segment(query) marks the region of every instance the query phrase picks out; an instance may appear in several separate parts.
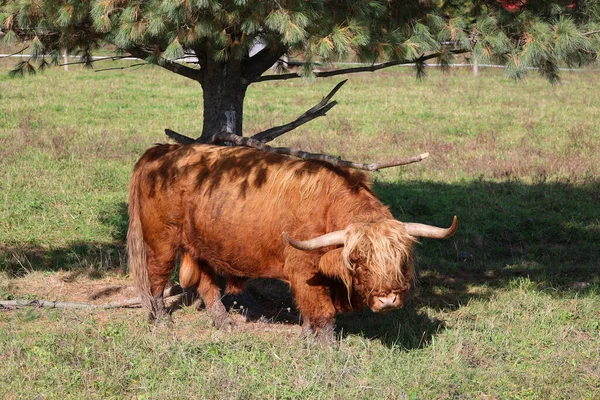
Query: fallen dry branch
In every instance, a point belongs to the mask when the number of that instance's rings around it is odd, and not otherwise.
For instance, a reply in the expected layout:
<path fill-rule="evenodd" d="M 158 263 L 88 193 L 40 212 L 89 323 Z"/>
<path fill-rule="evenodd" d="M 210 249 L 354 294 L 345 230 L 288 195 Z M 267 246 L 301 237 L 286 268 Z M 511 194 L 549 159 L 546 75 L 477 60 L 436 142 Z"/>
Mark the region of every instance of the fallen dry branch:
<path fill-rule="evenodd" d="M 381 169 L 410 164 L 421 161 L 429 156 L 428 152 L 387 162 L 361 163 L 351 161 L 343 160 L 339 157 L 318 153 L 312 153 L 287 147 L 272 147 L 264 143 L 253 138 L 239 136 L 234 134 L 223 133 L 212 135 L 208 141 L 209 144 L 233 144 L 239 146 L 251 147 L 265 152 L 292 156 L 305 160 L 314 160 L 326 162 L 336 166 L 338 166 L 375 172 Z M 183 144 L 188 144 L 195 143 L 194 139 L 182 135 L 167 128 L 164 134 Z"/>
<path fill-rule="evenodd" d="M 207 143 L 212 144 L 233 144 L 239 146 L 251 147 L 265 152 L 292 156 L 305 160 L 314 160 L 326 162 L 338 166 L 369 171 L 377 171 L 386 168 L 405 165 L 421 161 L 429 156 L 428 152 L 387 162 L 361 163 L 351 161 L 343 160 L 339 157 L 318 153 L 312 153 L 287 147 L 272 147 L 262 142 L 252 138 L 239 136 L 234 134 L 222 133 L 211 136 Z M 196 143 L 192 138 L 182 135 L 167 128 L 165 134 L 182 144 L 187 144 Z"/>
<path fill-rule="evenodd" d="M 230 142 L 240 146 L 252 147 L 265 152 L 287 155 L 299 158 L 303 160 L 314 160 L 326 162 L 338 166 L 369 171 L 377 171 L 381 169 L 410 164 L 421 161 L 429 156 L 429 152 L 388 162 L 379 162 L 367 164 L 343 160 L 339 157 L 318 153 L 312 153 L 287 147 L 272 147 L 252 138 L 243 137 L 233 134 L 222 134 L 218 135 L 212 135 L 211 142 L 217 144 L 221 142 Z"/>
<path fill-rule="evenodd" d="M 32 307 L 35 308 L 49 308 L 72 309 L 102 309 L 125 308 L 134 308 L 141 307 L 140 298 L 132 298 L 121 301 L 117 301 L 101 304 L 93 304 L 77 302 L 69 302 L 38 300 L 12 300 L 0 301 L 0 310 L 9 310 Z M 184 293 L 184 289 L 179 285 L 175 285 L 166 289 L 163 293 L 163 297 L 172 297 Z"/>
<path fill-rule="evenodd" d="M 107 309 L 114 308 L 137 307 L 141 306 L 140 299 L 138 298 L 134 298 L 132 299 L 128 299 L 124 301 L 119 301 L 96 305 L 94 304 L 70 302 L 51 301 L 41 300 L 18 300 L 0 301 L 0 309 L 12 309 L 32 307 L 35 308 L 51 308 L 74 309 Z"/>

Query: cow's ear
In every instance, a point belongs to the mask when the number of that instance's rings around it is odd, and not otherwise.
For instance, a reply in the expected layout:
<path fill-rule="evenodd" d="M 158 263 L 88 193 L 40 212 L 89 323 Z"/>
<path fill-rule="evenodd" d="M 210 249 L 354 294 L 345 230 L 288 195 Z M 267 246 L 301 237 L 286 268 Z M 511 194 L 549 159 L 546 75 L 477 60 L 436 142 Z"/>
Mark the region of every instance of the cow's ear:
<path fill-rule="evenodd" d="M 343 248 L 337 248 L 326 253 L 322 256 L 319 262 L 319 269 L 321 273 L 329 277 L 341 280 L 349 290 L 352 284 L 352 279 L 351 270 L 348 269 L 343 261 L 342 256 Z"/>

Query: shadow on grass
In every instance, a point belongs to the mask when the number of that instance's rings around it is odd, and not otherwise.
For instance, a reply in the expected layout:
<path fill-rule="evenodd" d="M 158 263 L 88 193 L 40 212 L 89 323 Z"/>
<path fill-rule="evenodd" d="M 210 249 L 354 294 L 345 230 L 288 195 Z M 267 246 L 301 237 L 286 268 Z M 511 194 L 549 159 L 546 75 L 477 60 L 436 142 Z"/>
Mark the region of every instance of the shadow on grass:
<path fill-rule="evenodd" d="M 355 313 L 339 316 L 338 326 L 342 335 L 356 334 L 370 338 L 378 337 L 384 344 L 410 348 L 425 346 L 443 325 L 443 321 L 432 319 L 419 311 L 424 305 L 437 310 L 455 309 L 473 299 L 487 299 L 498 289 L 513 287 L 523 277 L 541 289 L 551 288 L 556 296 L 571 296 L 600 291 L 600 180 L 579 184 L 540 181 L 534 185 L 515 181 L 495 182 L 479 180 L 451 184 L 417 181 L 392 183 L 376 181 L 373 187 L 398 220 L 448 226 L 454 214 L 459 217 L 459 229 L 454 238 L 447 240 L 423 239 L 416 249 L 419 281 L 404 309 L 385 314 Z M 31 269 L 80 271 L 101 276 L 103 271 L 118 268 L 125 271 L 126 261 L 124 244 L 127 226 L 127 206 L 123 203 L 100 212 L 99 220 L 113 231 L 113 244 L 77 242 L 63 248 L 47 249 L 40 247 L 0 247 L 0 271 L 18 274 Z M 272 285 L 255 285 L 252 290 L 269 317 L 280 322 L 297 323 L 297 314 L 293 310 L 293 299 L 286 288 L 275 290 Z"/>
<path fill-rule="evenodd" d="M 336 328 L 342 337 L 356 335 L 370 339 L 378 339 L 383 344 L 389 347 L 397 347 L 408 350 L 426 347 L 430 344 L 433 337 L 446 326 L 444 322 L 434 317 L 430 317 L 419 311 L 414 302 L 409 301 L 403 308 L 387 313 L 374 313 L 368 310 L 360 312 L 344 314 L 339 315 L 337 319 Z"/>
<path fill-rule="evenodd" d="M 35 271 L 69 271 L 73 279 L 82 274 L 86 274 L 91 278 L 98 279 L 103 277 L 106 271 L 126 273 L 126 252 L 124 243 L 117 242 L 108 244 L 104 243 L 83 242 L 77 241 L 65 247 L 53 248 L 47 248 L 28 245 L 24 246 L 0 246 L 0 272 L 4 272 L 13 277 L 22 276 Z"/>
<path fill-rule="evenodd" d="M 449 225 L 453 215 L 459 216 L 459 230 L 451 240 L 422 239 L 416 248 L 417 260 L 416 265 L 419 281 L 403 309 L 385 314 L 373 313 L 369 311 L 339 315 L 337 324 L 341 336 L 358 335 L 369 338 L 377 338 L 386 345 L 410 349 L 427 346 L 436 332 L 444 328 L 444 322 L 423 313 L 422 307 L 426 306 L 437 310 L 454 310 L 474 299 L 487 299 L 498 289 L 518 287 L 520 281 L 525 278 L 541 291 L 550 288 L 555 296 L 574 296 L 600 292 L 600 182 L 596 181 L 583 184 L 561 182 L 526 184 L 517 181 L 493 182 L 481 180 L 454 184 L 420 181 L 392 183 L 375 182 L 374 187 L 380 198 L 399 220 L 426 223 L 442 226 Z"/>
<path fill-rule="evenodd" d="M 336 333 L 342 337 L 357 335 L 370 339 L 378 339 L 387 346 L 407 349 L 420 348 L 428 345 L 435 334 L 444 327 L 443 321 L 428 317 L 418 310 L 418 304 L 411 297 L 404 308 L 387 313 L 375 313 L 368 311 L 347 313 L 338 315 L 336 322 Z M 236 309 L 239 313 L 240 305 L 249 307 L 251 316 L 247 321 L 255 321 L 260 318 L 268 320 L 274 323 L 291 324 L 301 324 L 301 317 L 295 306 L 294 299 L 289 287 L 286 283 L 272 279 L 256 279 L 249 282 L 246 299 L 224 298 L 225 305 L 230 309 Z M 237 299 L 237 305 L 232 303 Z M 251 304 L 246 303 L 249 299 Z"/>
<path fill-rule="evenodd" d="M 423 239 L 416 249 L 419 284 L 414 292 L 416 301 L 438 309 L 455 308 L 473 298 L 487 298 L 495 289 L 513 287 L 519 279 L 526 278 L 539 288 L 551 288 L 556 295 L 570 295 L 590 291 L 598 291 L 600 287 L 600 181 L 577 185 L 567 182 L 539 182 L 535 184 L 526 184 L 516 181 L 492 182 L 482 180 L 455 184 L 428 182 L 375 183 L 375 190 L 399 220 L 420 222 L 443 226 L 449 225 L 452 215 L 459 215 L 458 233 L 448 241 Z"/>
<path fill-rule="evenodd" d="M 26 244 L 18 246 L 4 246 L 0 243 L 0 272 L 4 272 L 11 276 L 21 276 L 33 271 L 71 271 L 73 278 L 81 274 L 86 274 L 92 278 L 101 278 L 106 271 L 126 273 L 127 267 L 126 252 L 125 245 L 128 222 L 127 203 L 122 202 L 114 204 L 108 204 L 106 208 L 99 211 L 98 221 L 111 232 L 112 239 L 111 243 L 102 243 L 86 241 L 75 241 L 64 247 L 48 247 Z"/>

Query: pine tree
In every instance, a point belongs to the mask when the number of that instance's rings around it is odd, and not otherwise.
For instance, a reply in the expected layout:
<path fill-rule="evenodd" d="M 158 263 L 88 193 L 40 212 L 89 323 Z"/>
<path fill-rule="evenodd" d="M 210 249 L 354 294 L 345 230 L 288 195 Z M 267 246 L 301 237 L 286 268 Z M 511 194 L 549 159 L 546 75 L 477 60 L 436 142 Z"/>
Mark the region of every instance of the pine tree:
<path fill-rule="evenodd" d="M 402 0 L 313 1 L 295 0 L 266 1 L 246 0 L 92 0 L 0 0 L 0 26 L 6 42 L 28 41 L 32 59 L 19 63 L 10 74 L 20 76 L 58 63 L 63 51 L 80 55 L 83 62 L 91 66 L 93 52 L 105 44 L 112 44 L 119 50 L 199 82 L 203 90 L 204 107 L 202 140 L 221 132 L 242 134 L 244 96 L 249 85 L 260 81 L 304 77 L 309 79 L 361 71 L 364 67 L 319 73 L 314 71 L 316 64 L 352 60 L 375 64 L 370 70 L 406 63 L 415 63 L 418 77 L 424 74 L 424 61 L 435 58 L 442 64 L 449 64 L 455 54 L 469 52 L 472 58 L 480 63 L 491 61 L 506 64 L 509 77 L 520 78 L 532 67 L 554 82 L 559 78 L 558 69 L 561 65 L 576 66 L 598 62 L 600 49 L 600 3 L 596 0 Z M 262 75 L 286 53 L 305 61 L 298 73 Z M 184 56 L 197 56 L 197 62 L 185 62 Z"/>

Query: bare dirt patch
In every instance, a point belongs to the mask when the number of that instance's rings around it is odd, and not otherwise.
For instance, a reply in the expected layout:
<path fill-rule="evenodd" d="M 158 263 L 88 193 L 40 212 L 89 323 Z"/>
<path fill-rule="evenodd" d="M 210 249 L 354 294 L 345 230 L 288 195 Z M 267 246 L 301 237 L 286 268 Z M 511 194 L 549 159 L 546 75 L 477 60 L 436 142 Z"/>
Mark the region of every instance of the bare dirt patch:
<path fill-rule="evenodd" d="M 107 275 L 100 279 L 91 278 L 89 274 L 79 271 L 59 271 L 55 273 L 41 272 L 33 272 L 20 277 L 8 280 L 0 279 L 0 292 L 6 297 L 13 299 L 57 301 L 71 303 L 84 303 L 98 305 L 124 301 L 138 296 L 129 277 L 120 275 Z M 250 332 L 254 334 L 274 332 L 296 336 L 300 334 L 299 315 L 294 306 L 293 299 L 286 285 L 282 283 L 265 280 L 258 280 L 251 283 L 243 296 L 239 297 L 225 296 L 223 300 L 236 324 L 234 332 Z M 192 338 L 196 340 L 204 335 L 221 335 L 213 328 L 209 315 L 197 299 L 186 299 L 183 294 L 166 298 L 166 305 L 171 308 L 174 322 L 174 333 L 179 336 Z M 130 313 L 132 318 L 145 320 L 145 312 L 139 308 L 130 308 L 117 311 L 94 310 L 84 312 L 92 312 L 100 322 L 108 323 L 113 312 Z"/>
<path fill-rule="evenodd" d="M 129 279 L 118 275 L 108 276 L 98 279 L 92 279 L 86 274 L 75 272 L 59 272 L 51 274 L 47 272 L 33 272 L 21 277 L 12 279 L 5 284 L 11 297 L 16 298 L 71 302 L 83 302 L 93 304 L 125 300 L 136 296 L 134 289 L 130 284 Z"/>

